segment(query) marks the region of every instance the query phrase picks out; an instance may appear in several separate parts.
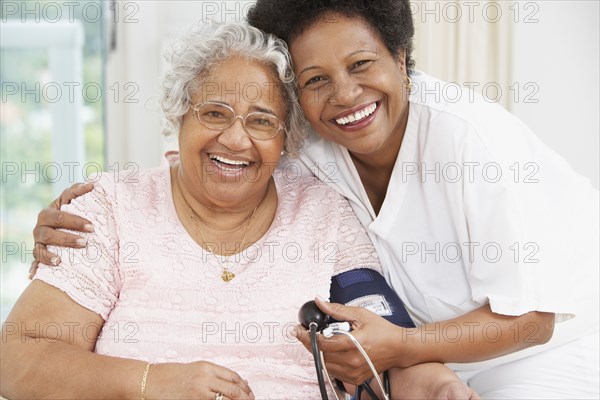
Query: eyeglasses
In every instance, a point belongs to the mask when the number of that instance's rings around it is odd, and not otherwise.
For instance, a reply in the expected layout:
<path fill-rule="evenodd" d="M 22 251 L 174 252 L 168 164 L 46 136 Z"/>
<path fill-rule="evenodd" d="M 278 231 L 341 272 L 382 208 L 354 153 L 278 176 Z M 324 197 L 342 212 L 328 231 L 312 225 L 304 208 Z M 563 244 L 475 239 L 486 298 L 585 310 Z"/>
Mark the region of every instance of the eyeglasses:
<path fill-rule="evenodd" d="M 274 138 L 282 128 L 282 124 L 279 118 L 272 114 L 261 112 L 253 112 L 249 113 L 244 117 L 235 114 L 234 110 L 228 105 L 215 102 L 207 102 L 190 106 L 199 122 L 204 126 L 210 129 L 222 131 L 232 126 L 237 118 L 241 118 L 243 127 L 247 134 L 252 138 L 260 140 L 266 140 Z"/>

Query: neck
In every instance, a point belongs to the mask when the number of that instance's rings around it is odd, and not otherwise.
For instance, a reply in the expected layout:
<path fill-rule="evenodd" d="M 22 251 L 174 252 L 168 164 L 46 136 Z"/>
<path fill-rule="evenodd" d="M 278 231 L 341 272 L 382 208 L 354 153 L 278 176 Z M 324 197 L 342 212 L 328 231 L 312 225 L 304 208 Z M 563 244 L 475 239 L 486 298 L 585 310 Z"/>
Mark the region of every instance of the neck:
<path fill-rule="evenodd" d="M 177 167 L 173 167 L 171 173 L 174 202 L 178 216 L 183 225 L 192 238 L 203 247 L 211 252 L 223 255 L 230 255 L 238 252 L 251 245 L 264 235 L 271 225 L 277 209 L 277 195 L 273 178 L 259 195 L 244 200 L 242 204 L 222 206 L 197 198 L 192 191 L 187 189 L 184 183 L 178 178 Z"/>
<path fill-rule="evenodd" d="M 375 213 L 378 214 L 384 201 L 391 176 L 398 157 L 408 121 L 408 115 L 409 103 L 405 103 L 407 104 L 401 117 L 392 134 L 389 135 L 387 140 L 377 149 L 365 154 L 349 153 L 360 177 Z"/>
<path fill-rule="evenodd" d="M 181 172 L 177 167 L 173 167 L 175 173 L 172 177 L 174 195 L 189 213 L 193 214 L 196 220 L 207 230 L 225 235 L 235 232 L 249 220 L 257 209 L 261 208 L 261 204 L 267 200 L 270 190 L 270 186 L 274 185 L 271 180 L 264 190 L 251 197 L 245 198 L 244 201 L 235 203 L 219 204 L 211 199 L 207 199 L 197 195 L 193 189 L 187 187 L 185 181 L 181 176 Z"/>
<path fill-rule="evenodd" d="M 365 169 L 374 171 L 387 172 L 391 173 L 397 159 L 408 122 L 410 103 L 407 102 L 398 121 L 385 141 L 379 145 L 379 147 L 369 152 L 361 154 L 362 153 L 349 152 L 355 165 L 359 164 Z"/>

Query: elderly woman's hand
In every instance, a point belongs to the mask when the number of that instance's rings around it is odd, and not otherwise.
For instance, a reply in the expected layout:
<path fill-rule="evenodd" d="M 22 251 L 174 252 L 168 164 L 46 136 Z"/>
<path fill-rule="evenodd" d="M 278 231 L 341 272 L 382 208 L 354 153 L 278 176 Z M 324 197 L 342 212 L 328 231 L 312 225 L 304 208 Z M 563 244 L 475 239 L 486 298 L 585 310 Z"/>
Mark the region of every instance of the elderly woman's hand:
<path fill-rule="evenodd" d="M 85 246 L 85 240 L 79 236 L 56 230 L 60 228 L 83 232 L 89 232 L 93 231 L 93 227 L 89 220 L 61 211 L 60 207 L 65 204 L 69 204 L 74 199 L 92 190 L 94 185 L 90 183 L 83 184 L 81 183 L 76 183 L 62 192 L 60 196 L 56 199 L 46 208 L 39 213 L 37 223 L 33 231 L 34 239 L 34 258 L 29 273 L 30 280 L 35 273 L 39 263 L 50 265 L 58 265 L 60 261 L 59 257 L 55 254 L 48 251 L 46 245 L 55 245 L 64 247 L 81 248 Z"/>
<path fill-rule="evenodd" d="M 147 382 L 147 399 L 186 398 L 216 399 L 218 393 L 222 394 L 224 399 L 255 399 L 252 391 L 247 382 L 240 377 L 237 373 L 227 368 L 206 361 L 199 361 L 187 364 L 179 364 L 171 363 L 154 365 L 149 371 Z"/>

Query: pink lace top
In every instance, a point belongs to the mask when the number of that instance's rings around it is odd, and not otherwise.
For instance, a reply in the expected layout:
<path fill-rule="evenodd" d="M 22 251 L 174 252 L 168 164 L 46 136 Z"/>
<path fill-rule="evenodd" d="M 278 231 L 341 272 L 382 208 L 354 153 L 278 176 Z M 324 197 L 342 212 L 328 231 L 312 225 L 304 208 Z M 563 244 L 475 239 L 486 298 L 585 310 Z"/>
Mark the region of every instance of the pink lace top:
<path fill-rule="evenodd" d="M 263 238 L 240 254 L 231 256 L 228 263 L 236 278 L 226 284 L 220 277 L 222 269 L 216 255 L 206 251 L 191 239 L 177 217 L 173 202 L 168 166 L 141 171 L 136 175 L 104 173 L 98 180 L 93 191 L 75 200 L 63 209 L 87 218 L 94 223 L 95 233 L 87 234 L 88 246 L 82 250 L 51 248 L 61 256 L 62 265 L 52 268 L 41 266 L 35 277 L 63 290 L 76 302 L 100 315 L 106 321 L 95 348 L 96 353 L 157 363 L 206 360 L 228 367 L 247 379 L 257 398 L 320 398 L 312 355 L 288 333 L 297 323 L 297 313 L 302 304 L 318 295 L 328 299 L 331 276 L 353 268 L 364 267 L 380 270 L 379 261 L 370 240 L 345 199 L 315 178 L 289 179 L 279 171 L 274 174 L 280 203 L 273 224 Z"/>

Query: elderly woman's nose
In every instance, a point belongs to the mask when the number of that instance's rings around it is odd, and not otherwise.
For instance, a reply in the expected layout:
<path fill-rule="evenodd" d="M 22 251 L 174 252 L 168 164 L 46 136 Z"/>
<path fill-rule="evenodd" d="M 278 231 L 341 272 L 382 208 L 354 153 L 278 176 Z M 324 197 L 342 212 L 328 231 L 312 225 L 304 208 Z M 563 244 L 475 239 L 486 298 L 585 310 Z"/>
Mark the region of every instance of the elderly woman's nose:
<path fill-rule="evenodd" d="M 232 125 L 222 131 L 218 137 L 218 142 L 224 145 L 232 150 L 244 150 L 248 148 L 252 147 L 252 142 L 249 136 L 246 132 L 243 126 L 242 118 L 236 117 Z"/>

